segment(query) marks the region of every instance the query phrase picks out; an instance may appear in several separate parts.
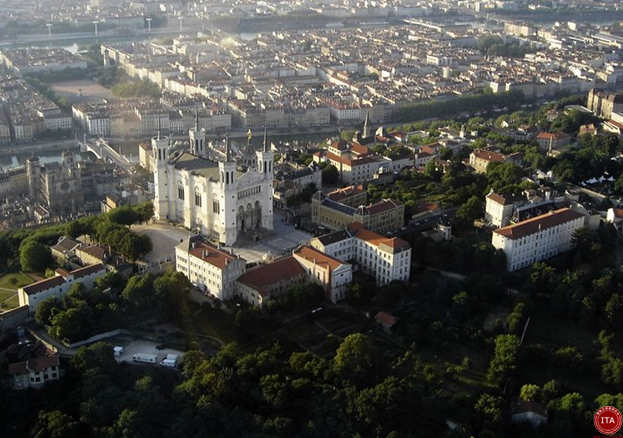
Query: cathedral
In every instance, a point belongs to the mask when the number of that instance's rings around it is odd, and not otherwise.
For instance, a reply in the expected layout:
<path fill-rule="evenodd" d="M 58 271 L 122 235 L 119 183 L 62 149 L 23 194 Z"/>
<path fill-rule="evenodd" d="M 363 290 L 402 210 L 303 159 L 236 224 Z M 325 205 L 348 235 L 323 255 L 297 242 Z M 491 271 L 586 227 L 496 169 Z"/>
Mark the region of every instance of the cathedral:
<path fill-rule="evenodd" d="M 242 234 L 255 233 L 261 229 L 273 230 L 273 164 L 274 154 L 269 147 L 265 130 L 263 147 L 261 151 L 254 151 L 250 141 L 238 160 L 232 158 L 229 141 L 226 137 L 225 155 L 218 160 L 213 158 L 220 153 L 206 143 L 205 130 L 197 125 L 189 131 L 189 151 L 170 152 L 168 138 L 158 135 L 152 139 L 152 151 L 154 159 L 154 173 L 155 193 L 154 206 L 156 219 L 181 223 L 187 228 L 202 234 L 225 245 L 233 245 Z"/>

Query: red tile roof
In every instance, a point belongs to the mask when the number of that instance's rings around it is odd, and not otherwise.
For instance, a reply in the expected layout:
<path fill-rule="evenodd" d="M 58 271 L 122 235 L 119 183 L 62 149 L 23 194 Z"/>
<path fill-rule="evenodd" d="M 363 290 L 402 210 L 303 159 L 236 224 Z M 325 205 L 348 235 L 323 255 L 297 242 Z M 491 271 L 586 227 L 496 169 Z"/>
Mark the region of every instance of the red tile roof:
<path fill-rule="evenodd" d="M 307 246 L 302 246 L 294 251 L 293 255 L 315 263 L 317 265 L 327 270 L 332 271 L 337 269 L 344 264 L 344 263 L 319 251 L 314 248 Z"/>
<path fill-rule="evenodd" d="M 477 149 L 472 152 L 476 158 L 488 161 L 497 162 L 502 162 L 504 161 L 506 157 L 502 154 L 495 152 L 488 151 L 482 150 Z"/>
<path fill-rule="evenodd" d="M 78 269 L 71 272 L 72 275 L 73 273 L 74 279 L 78 279 L 92 274 L 98 272 L 106 270 L 105 266 L 103 264 L 99 263 L 100 264 L 95 264 Z"/>
<path fill-rule="evenodd" d="M 564 139 L 571 138 L 568 134 L 564 133 L 552 133 L 542 132 L 537 135 L 537 139 L 546 140 L 554 139 L 555 140 L 559 140 Z"/>
<path fill-rule="evenodd" d="M 59 366 L 59 359 L 57 355 L 52 356 L 35 358 L 34 359 L 30 359 L 24 362 L 16 363 L 9 365 L 8 370 L 9 374 L 13 375 L 18 374 L 25 374 L 29 372 L 43 372 L 46 368 L 57 367 Z"/>
<path fill-rule="evenodd" d="M 350 186 L 336 190 L 327 194 L 327 198 L 332 200 L 338 202 L 343 199 L 354 196 L 360 194 L 364 192 L 363 185 L 358 185 L 356 186 Z"/>
<path fill-rule="evenodd" d="M 23 287 L 23 291 L 28 295 L 35 294 L 63 284 L 68 276 L 73 275 L 74 279 L 78 279 L 97 272 L 106 270 L 105 266 L 101 263 L 88 266 L 69 272 L 59 267 L 55 272 L 60 275 L 39 281 Z"/>
<path fill-rule="evenodd" d="M 289 279 L 301 275 L 305 275 L 306 271 L 293 256 L 289 256 L 265 265 L 260 265 L 251 269 L 237 279 L 239 281 L 260 291 L 264 296 L 263 289 L 271 285 L 280 281 Z"/>
<path fill-rule="evenodd" d="M 583 217 L 584 216 L 568 208 L 565 208 L 554 211 L 526 220 L 522 222 L 504 227 L 493 231 L 493 232 L 510 239 L 518 239 L 535 233 L 544 230 L 555 227 L 560 225 Z"/>
<path fill-rule="evenodd" d="M 31 284 L 23 287 L 23 291 L 28 295 L 35 294 L 52 288 L 60 285 L 64 283 L 65 279 L 61 276 L 57 276 L 49 278 Z"/>
<path fill-rule="evenodd" d="M 379 323 L 387 327 L 391 328 L 398 320 L 398 318 L 388 313 L 383 311 L 379 311 L 375 317 L 375 320 Z"/>
<path fill-rule="evenodd" d="M 409 243 L 397 237 L 388 238 L 364 228 L 362 224 L 358 222 L 353 222 L 348 227 L 349 232 L 357 238 L 365 241 L 373 245 L 378 247 L 382 245 L 386 246 L 392 250 L 410 247 Z"/>
<path fill-rule="evenodd" d="M 513 203 L 512 202 L 503 196 L 493 192 L 489 194 L 488 193 L 487 198 L 499 204 L 505 205 L 509 205 Z"/>
<path fill-rule="evenodd" d="M 202 242 L 198 244 L 188 252 L 193 256 L 222 270 L 230 261 L 235 260 L 237 257 L 229 253 L 207 244 Z"/>
<path fill-rule="evenodd" d="M 383 200 L 375 204 L 368 206 L 367 209 L 370 214 L 377 214 L 394 209 L 403 205 L 401 202 L 389 199 L 387 200 Z"/>

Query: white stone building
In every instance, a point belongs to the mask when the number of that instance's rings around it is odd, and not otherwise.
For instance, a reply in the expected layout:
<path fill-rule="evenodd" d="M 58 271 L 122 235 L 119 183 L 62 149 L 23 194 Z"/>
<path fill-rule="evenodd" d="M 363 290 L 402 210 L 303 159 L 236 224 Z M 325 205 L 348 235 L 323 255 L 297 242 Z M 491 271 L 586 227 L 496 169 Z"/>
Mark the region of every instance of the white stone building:
<path fill-rule="evenodd" d="M 492 245 L 496 248 L 504 251 L 507 258 L 507 270 L 513 271 L 530 266 L 536 262 L 550 258 L 571 249 L 573 236 L 576 230 L 584 226 L 586 217 L 568 208 L 564 208 L 535 217 L 516 224 L 507 226 L 493 231 L 492 238 Z"/>
<path fill-rule="evenodd" d="M 229 300 L 236 294 L 236 281 L 245 271 L 246 261 L 238 256 L 226 251 L 205 243 L 197 235 L 176 245 L 175 252 L 176 271 L 183 273 L 193 284 L 205 293 L 208 293 L 221 300 Z"/>
<path fill-rule="evenodd" d="M 399 238 L 388 238 L 366 229 L 360 223 L 353 223 L 345 230 L 338 231 L 311 240 L 310 245 L 314 248 L 329 256 L 345 262 L 351 260 L 356 261 L 364 272 L 375 277 L 378 285 L 383 285 L 395 280 L 407 283 L 410 278 L 410 271 L 412 251 L 409 243 Z"/>
<path fill-rule="evenodd" d="M 325 254 L 312 247 L 306 246 L 302 246 L 293 252 L 293 256 L 305 270 L 310 279 L 324 286 L 327 294 L 326 298 L 334 304 L 344 299 L 347 286 L 352 282 L 352 265 L 341 261 Z"/>
<path fill-rule="evenodd" d="M 70 289 L 74 283 L 83 283 L 87 290 L 93 289 L 94 281 L 107 273 L 106 268 L 102 263 L 80 268 L 70 272 L 60 268 L 56 269 L 54 277 L 48 278 L 31 284 L 18 289 L 19 306 L 29 305 L 30 313 L 33 314 L 40 303 L 50 297 L 62 298 Z"/>
<path fill-rule="evenodd" d="M 37 358 L 30 359 L 24 362 L 10 364 L 8 368 L 8 373 L 11 378 L 10 382 L 13 389 L 39 388 L 44 386 L 46 382 L 56 380 L 60 378 L 59 359 L 57 355 Z"/>
<path fill-rule="evenodd" d="M 205 141 L 205 131 L 196 127 L 190 133 L 191 152 L 169 153 L 169 140 L 159 135 L 152 139 L 152 151 L 154 158 L 154 171 L 155 193 L 154 205 L 155 215 L 158 220 L 167 220 L 184 224 L 186 228 L 194 230 L 227 245 L 233 245 L 242 233 L 257 233 L 260 229 L 273 230 L 273 168 L 274 154 L 269 148 L 265 134 L 263 150 L 256 152 L 255 164 L 247 167 L 240 166 L 231 158 L 228 140 L 224 161 L 214 161 L 207 157 L 221 154 L 208 147 Z"/>

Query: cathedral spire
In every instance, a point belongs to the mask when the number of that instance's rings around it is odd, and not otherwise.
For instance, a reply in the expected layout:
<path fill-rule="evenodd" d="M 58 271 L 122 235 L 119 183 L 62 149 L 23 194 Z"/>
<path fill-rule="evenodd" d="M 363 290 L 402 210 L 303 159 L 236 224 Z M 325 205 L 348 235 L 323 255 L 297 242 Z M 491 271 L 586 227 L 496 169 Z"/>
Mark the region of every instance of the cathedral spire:
<path fill-rule="evenodd" d="M 230 162 L 231 160 L 230 142 L 228 133 L 226 133 L 225 136 L 225 140 L 226 146 L 225 144 L 226 150 L 226 162 Z"/>
<path fill-rule="evenodd" d="M 195 114 L 196 118 L 195 125 L 195 130 L 198 131 L 199 131 L 200 127 L 199 116 L 198 108 L 196 106 L 195 109 Z"/>
<path fill-rule="evenodd" d="M 157 133 L 157 139 L 160 140 L 161 138 L 161 122 L 160 115 L 158 115 Z"/>
<path fill-rule="evenodd" d="M 365 138 L 369 136 L 369 130 L 370 118 L 369 109 L 366 113 L 363 130 L 363 137 Z"/>
<path fill-rule="evenodd" d="M 267 130 L 266 126 L 264 126 L 264 130 L 263 145 L 263 150 L 264 152 L 268 152 L 269 151 L 268 146 Z"/>

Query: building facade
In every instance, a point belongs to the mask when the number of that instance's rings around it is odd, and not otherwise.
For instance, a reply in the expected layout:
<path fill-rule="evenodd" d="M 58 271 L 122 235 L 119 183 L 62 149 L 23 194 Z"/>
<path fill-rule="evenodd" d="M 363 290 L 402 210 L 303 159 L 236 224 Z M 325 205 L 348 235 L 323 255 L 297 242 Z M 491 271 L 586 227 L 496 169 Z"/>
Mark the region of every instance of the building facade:
<path fill-rule="evenodd" d="M 74 283 L 80 283 L 84 284 L 87 290 L 92 289 L 96 280 L 106 274 L 106 267 L 102 264 L 97 264 L 74 270 L 70 272 L 60 268 L 55 271 L 55 276 L 31 284 L 18 289 L 19 306 L 27 305 L 33 315 L 39 304 L 50 297 L 61 298 L 68 292 Z"/>
<path fill-rule="evenodd" d="M 516 224 L 507 226 L 493 231 L 492 244 L 495 248 L 503 250 L 507 258 L 507 270 L 513 271 L 530 266 L 536 262 L 550 258 L 571 249 L 573 236 L 576 230 L 584 226 L 585 222 L 584 216 L 568 208 L 563 208 L 558 210 L 535 217 Z"/>
<path fill-rule="evenodd" d="M 236 280 L 245 272 L 246 261 L 238 256 L 203 242 L 197 235 L 176 245 L 175 252 L 176 271 L 184 273 L 191 283 L 205 293 L 224 301 L 233 298 L 236 292 Z"/>
<path fill-rule="evenodd" d="M 274 153 L 270 150 L 265 136 L 263 150 L 256 152 L 256 164 L 245 169 L 240 166 L 231 157 L 227 140 L 225 156 L 222 161 L 214 161 L 207 157 L 216 155 L 217 151 L 193 147 L 192 153 L 180 152 L 171 155 L 169 151 L 169 140 L 159 135 L 152 139 L 152 151 L 154 159 L 154 176 L 155 190 L 154 209 L 156 219 L 182 223 L 186 227 L 229 246 L 234 244 L 242 233 L 258 233 L 262 229 L 273 230 L 273 169 Z M 205 130 L 190 131 L 193 145 L 205 145 Z"/>
<path fill-rule="evenodd" d="M 359 223 L 353 223 L 347 229 L 328 234 L 311 240 L 309 245 L 323 253 L 342 261 L 356 261 L 364 272 L 376 278 L 378 285 L 382 285 L 395 281 L 409 282 L 412 252 L 409 243 L 399 238 L 387 238 L 365 228 Z"/>
<path fill-rule="evenodd" d="M 302 246 L 293 252 L 293 256 L 305 270 L 309 278 L 323 286 L 326 292 L 326 298 L 334 304 L 344 299 L 347 286 L 352 283 L 352 265 L 340 261 L 323 253 L 312 247 L 306 246 Z"/>
<path fill-rule="evenodd" d="M 374 204 L 354 206 L 350 205 L 354 199 L 361 199 L 357 197 L 348 197 L 344 198 L 332 196 L 333 193 L 326 195 L 318 191 L 312 198 L 312 223 L 334 230 L 342 229 L 354 222 L 362 223 L 364 227 L 378 233 L 384 233 L 401 228 L 404 224 L 405 207 L 401 202 L 389 199 L 382 200 Z"/>

